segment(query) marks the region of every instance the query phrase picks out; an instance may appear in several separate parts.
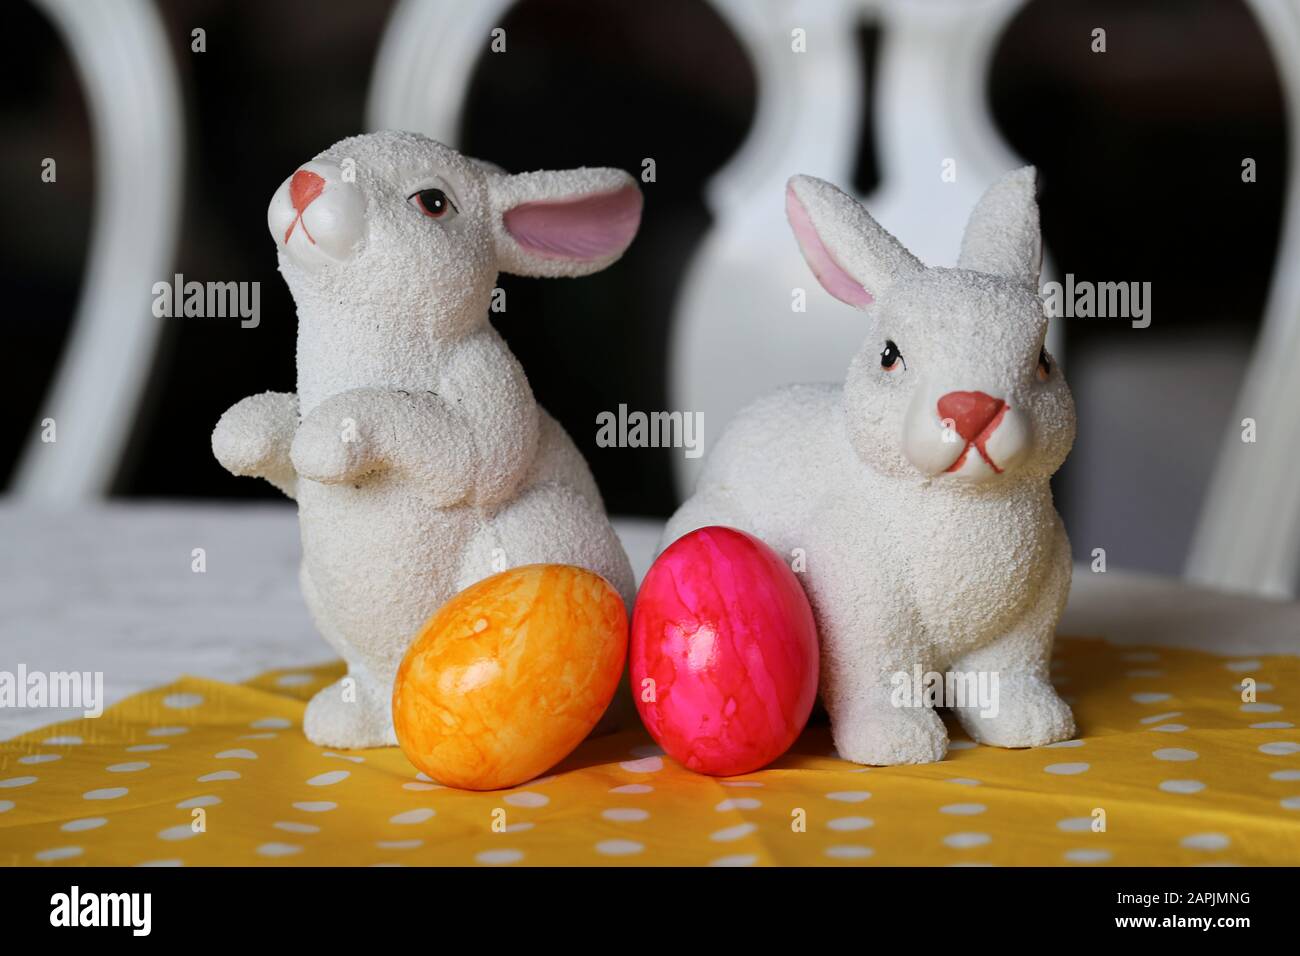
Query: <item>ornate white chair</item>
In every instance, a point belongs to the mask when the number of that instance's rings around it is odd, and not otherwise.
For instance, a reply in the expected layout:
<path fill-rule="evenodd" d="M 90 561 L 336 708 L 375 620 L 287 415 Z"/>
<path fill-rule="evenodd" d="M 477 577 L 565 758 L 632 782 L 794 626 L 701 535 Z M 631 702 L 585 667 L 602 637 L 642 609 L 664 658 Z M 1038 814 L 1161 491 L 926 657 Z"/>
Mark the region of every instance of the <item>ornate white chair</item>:
<path fill-rule="evenodd" d="M 1016 162 L 987 116 L 983 83 L 996 41 L 1022 0 L 827 0 L 823 2 L 712 0 L 750 54 L 760 81 L 755 121 L 746 144 L 708 186 L 707 200 L 716 220 L 687 275 L 674 317 L 668 387 L 671 407 L 704 412 L 707 432 L 715 435 L 749 399 L 787 381 L 837 379 L 862 339 L 860 324 L 809 280 L 784 223 L 779 195 L 787 175 L 800 170 L 847 183 L 859 133 L 863 80 L 852 35 L 862 15 L 878 16 L 884 26 L 876 99 L 882 184 L 871 204 L 883 223 L 928 261 L 953 262 L 964 218 L 986 184 Z M 156 10 L 145 0 L 36 0 L 65 38 L 88 95 L 97 151 L 97 193 L 88 269 L 71 339 L 40 417 L 56 419 L 59 442 L 44 444 L 35 428 L 14 482 L 23 500 L 68 504 L 101 498 L 115 474 L 155 350 L 160 325 L 149 310 L 151 283 L 172 273 L 182 173 L 182 121 L 175 72 Z M 1287 268 L 1300 252 L 1300 151 L 1292 151 L 1281 247 L 1262 332 L 1220 455 L 1187 564 L 1187 576 L 1200 583 L 1273 595 L 1293 594 L 1300 569 L 1300 486 L 1292 471 L 1293 448 L 1300 442 L 1300 380 L 1291 371 L 1300 361 L 1300 271 Z M 453 143 L 474 66 L 513 0 L 403 0 L 395 7 L 378 53 L 368 107 L 369 126 L 416 129 Z M 1300 10 L 1294 0 L 1250 0 L 1281 73 L 1291 129 L 1300 129 Z M 689 489 L 698 460 L 680 458 L 679 491 Z M 1242 418 L 1256 419 L 1260 440 L 1248 445 L 1240 439 Z M 792 312 L 792 289 L 806 290 L 807 312 Z M 808 52 L 795 52 L 793 30 L 800 29 Z M 943 162 L 951 160 L 955 181 L 940 178 Z M 727 375 L 716 375 L 717 356 L 727 357 Z"/>
<path fill-rule="evenodd" d="M 153 361 L 161 325 L 151 312 L 152 284 L 170 277 L 175 253 L 183 168 L 183 121 L 175 69 L 157 10 L 146 0 L 35 0 L 65 40 L 85 92 L 92 122 L 96 155 L 95 202 L 86 273 L 70 337 L 40 418 L 54 419 L 57 441 L 46 443 L 36 428 L 21 459 L 14 486 L 20 498 L 55 505 L 69 505 L 107 495 L 136 418 L 137 408 Z"/>

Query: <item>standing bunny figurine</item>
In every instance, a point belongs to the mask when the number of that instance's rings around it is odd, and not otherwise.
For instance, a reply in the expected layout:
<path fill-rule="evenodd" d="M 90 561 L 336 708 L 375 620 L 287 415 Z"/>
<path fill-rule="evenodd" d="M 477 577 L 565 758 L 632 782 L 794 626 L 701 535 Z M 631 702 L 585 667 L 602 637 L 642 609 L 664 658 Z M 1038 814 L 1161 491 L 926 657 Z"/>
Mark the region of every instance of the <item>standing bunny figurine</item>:
<path fill-rule="evenodd" d="M 1010 173 L 987 190 L 970 217 L 957 268 L 926 268 L 851 198 L 825 181 L 796 175 L 787 188 L 787 215 L 807 263 L 829 293 L 867 314 L 869 333 L 842 386 L 790 386 L 758 401 L 740 414 L 712 450 L 695 493 L 669 521 L 664 543 L 703 525 L 730 525 L 754 534 L 785 555 L 801 548 L 807 563 L 801 578 L 815 612 L 821 647 L 821 687 L 839 754 L 858 763 L 880 765 L 938 761 L 947 752 L 946 726 L 930 706 L 896 706 L 895 689 L 918 672 L 996 675 L 996 707 L 954 706 L 962 725 L 977 742 L 1006 747 L 1038 746 L 1069 738 L 1075 733 L 1072 712 L 1053 689 L 1048 672 L 1054 630 L 1069 591 L 1071 550 L 1048 483 L 1071 449 L 1075 433 L 1074 402 L 1060 370 L 1045 350 L 1046 317 L 1037 289 L 1041 250 L 1033 168 Z"/>
<path fill-rule="evenodd" d="M 410 641 L 430 615 L 456 592 L 500 570 L 532 563 L 571 563 L 604 575 L 630 603 L 635 588 L 630 565 L 607 519 L 588 466 L 561 427 L 537 405 L 522 368 L 487 320 L 497 272 L 550 277 L 588 275 L 619 259 L 640 226 L 641 196 L 632 177 L 616 169 L 589 169 L 509 175 L 417 134 L 382 132 L 342 140 L 294 172 L 271 199 L 267 220 L 298 312 L 297 394 L 264 393 L 240 401 L 222 416 L 211 439 L 216 457 L 231 473 L 265 478 L 298 502 L 303 551 L 300 586 L 319 631 L 348 664 L 348 677 L 316 694 L 306 710 L 304 733 L 316 744 L 352 749 L 395 744 L 390 702 L 395 672 Z"/>

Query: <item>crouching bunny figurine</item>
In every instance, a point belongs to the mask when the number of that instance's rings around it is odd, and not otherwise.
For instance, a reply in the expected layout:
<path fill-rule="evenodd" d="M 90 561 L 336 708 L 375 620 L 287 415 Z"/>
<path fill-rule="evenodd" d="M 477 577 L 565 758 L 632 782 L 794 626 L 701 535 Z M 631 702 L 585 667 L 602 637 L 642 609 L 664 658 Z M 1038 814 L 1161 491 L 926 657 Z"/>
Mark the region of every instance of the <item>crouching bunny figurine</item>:
<path fill-rule="evenodd" d="M 801 548 L 807 566 L 800 576 L 816 615 L 821 647 L 821 688 L 838 752 L 850 761 L 879 765 L 938 761 L 947 751 L 947 731 L 936 711 L 897 689 L 918 673 L 951 675 L 971 688 L 973 676 L 995 691 L 992 701 L 957 695 L 956 716 L 976 742 L 1006 747 L 1034 747 L 1072 737 L 1074 717 L 1050 684 L 1048 670 L 1054 630 L 1068 593 L 1072 566 L 1068 538 L 1054 507 L 1048 480 L 1066 458 L 1076 433 L 1073 400 L 1060 370 L 1045 349 L 1046 319 L 1037 288 L 1040 242 L 1034 170 L 1027 167 L 1003 177 L 979 201 L 966 230 L 957 268 L 926 268 L 855 201 L 825 181 L 796 175 L 787 187 L 787 215 L 807 263 L 828 292 L 867 314 L 867 341 L 851 364 L 843 386 L 790 386 L 756 402 L 739 415 L 712 450 L 696 491 L 669 522 L 664 543 L 700 526 L 722 524 L 752 532 L 786 556 Z"/>
<path fill-rule="evenodd" d="M 279 266 L 298 306 L 297 394 L 265 393 L 242 400 L 223 415 L 211 439 L 216 457 L 233 474 L 263 477 L 298 502 L 303 552 L 300 579 L 305 600 L 321 634 L 347 662 L 348 675 L 312 698 L 304 720 L 305 735 L 318 745 L 353 748 L 395 744 L 390 702 L 396 668 L 425 619 L 455 593 L 501 569 L 534 563 L 571 563 L 605 576 L 632 606 L 633 575 L 585 462 L 562 428 L 537 405 L 522 368 L 489 323 L 487 314 L 498 271 L 531 276 L 581 276 L 604 269 L 620 257 L 638 230 L 642 198 L 632 177 L 616 169 L 582 169 L 510 175 L 414 133 L 381 132 L 343 140 L 293 172 L 271 199 L 267 223 L 278 248 Z"/>

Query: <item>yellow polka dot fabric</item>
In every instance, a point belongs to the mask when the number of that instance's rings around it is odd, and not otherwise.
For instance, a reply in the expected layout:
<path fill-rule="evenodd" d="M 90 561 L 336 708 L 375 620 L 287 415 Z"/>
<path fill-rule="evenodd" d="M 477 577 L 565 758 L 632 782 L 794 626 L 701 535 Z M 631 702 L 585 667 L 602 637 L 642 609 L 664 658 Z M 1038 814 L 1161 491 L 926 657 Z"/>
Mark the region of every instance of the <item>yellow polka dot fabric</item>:
<path fill-rule="evenodd" d="M 696 775 L 675 764 L 639 729 L 588 741 L 551 773 L 513 790 L 479 793 L 447 789 L 417 774 L 397 748 L 336 753 L 310 744 L 299 729 L 306 699 L 341 673 L 339 666 L 267 674 L 241 686 L 190 678 L 128 699 L 96 719 L 54 725 L 0 745 L 0 862 L 23 865 L 772 865 L 1159 865 L 1300 863 L 1300 730 L 1291 722 L 1300 708 L 1300 658 L 1285 656 L 1227 659 L 1184 650 L 1119 648 L 1097 640 L 1061 639 L 1053 673 L 1079 718 L 1079 739 L 1030 751 L 977 747 L 956 730 L 947 760 L 926 766 L 863 768 L 834 757 L 827 726 L 815 726 L 774 766 L 733 780 Z"/>

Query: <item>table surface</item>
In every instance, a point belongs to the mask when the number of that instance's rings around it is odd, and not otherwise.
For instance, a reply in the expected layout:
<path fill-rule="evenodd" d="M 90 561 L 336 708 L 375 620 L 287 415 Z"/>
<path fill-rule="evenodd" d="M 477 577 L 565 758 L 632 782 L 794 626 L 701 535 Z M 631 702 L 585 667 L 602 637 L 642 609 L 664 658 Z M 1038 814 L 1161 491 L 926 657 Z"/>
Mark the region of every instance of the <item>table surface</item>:
<path fill-rule="evenodd" d="M 106 705 L 188 674 L 237 683 L 274 668 L 307 666 L 332 660 L 334 654 L 315 633 L 297 590 L 299 543 L 295 509 L 286 504 L 114 504 L 60 512 L 33 510 L 9 504 L 0 507 L 0 671 L 103 671 Z M 1300 603 L 1208 591 L 1176 580 L 1114 569 L 1098 574 L 1079 564 L 1060 633 L 1103 637 L 1114 643 L 1185 647 L 1223 655 L 1300 653 Z M 639 578 L 653 559 L 661 529 L 660 522 L 626 518 L 614 522 Z M 69 710 L 0 708 L 0 740 L 78 714 Z M 206 570 L 193 571 L 195 549 L 202 549 Z"/>

